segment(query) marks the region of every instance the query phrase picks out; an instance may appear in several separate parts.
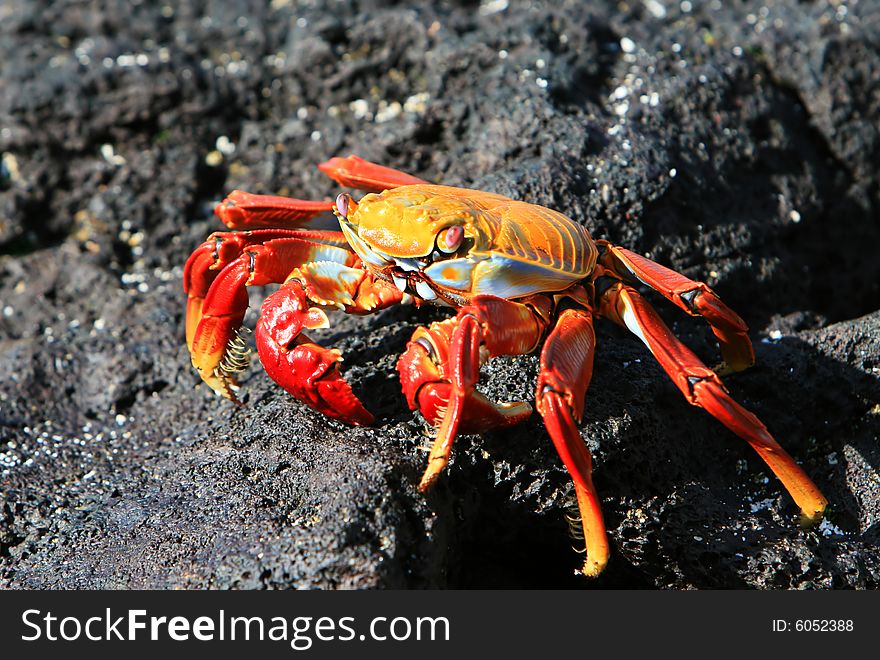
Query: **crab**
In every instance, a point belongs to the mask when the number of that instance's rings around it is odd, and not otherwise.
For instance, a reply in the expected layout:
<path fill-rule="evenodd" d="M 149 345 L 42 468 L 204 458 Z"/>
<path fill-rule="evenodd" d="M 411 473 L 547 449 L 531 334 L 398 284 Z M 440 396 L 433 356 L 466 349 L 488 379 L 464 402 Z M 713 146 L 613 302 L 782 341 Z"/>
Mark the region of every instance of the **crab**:
<path fill-rule="evenodd" d="M 357 425 L 371 425 L 375 420 L 342 377 L 340 351 L 315 344 L 306 332 L 329 326 L 329 309 L 365 316 L 398 304 L 440 304 L 456 310 L 453 317 L 417 329 L 397 365 L 406 402 L 437 430 L 419 490 L 428 490 L 447 465 L 456 435 L 510 427 L 527 419 L 533 410 L 527 402 L 494 403 L 476 389 L 482 363 L 493 357 L 541 353 L 535 403 L 555 448 L 573 480 L 586 552 L 582 574 L 597 577 L 605 567 L 611 554 L 598 495 L 593 485 L 591 456 L 578 428 L 593 367 L 595 343 L 594 318 L 605 318 L 630 331 L 644 343 L 690 404 L 703 408 L 755 450 L 790 493 L 807 525 L 821 520 L 828 501 L 757 417 L 730 397 L 719 376 L 752 366 L 754 354 L 745 323 L 707 286 L 605 240 L 594 240 L 586 228 L 554 210 L 489 192 L 433 184 L 409 174 L 352 156 L 331 159 L 318 167 L 342 186 L 368 192 L 358 201 L 344 191 L 332 203 L 234 191 L 214 209 L 216 214 L 232 232 L 215 232 L 193 252 L 184 269 L 184 288 L 187 294 L 186 337 L 193 365 L 205 383 L 219 394 L 236 402 L 237 375 L 248 362 L 241 327 L 248 304 L 247 286 L 281 284 L 262 304 L 254 335 L 260 361 L 272 379 L 300 401 L 329 416 Z M 690 315 L 704 318 L 718 340 L 723 363 L 711 370 L 672 333 L 638 290 L 644 284 Z M 305 221 L 330 210 L 338 219 L 341 232 L 303 228 Z"/>

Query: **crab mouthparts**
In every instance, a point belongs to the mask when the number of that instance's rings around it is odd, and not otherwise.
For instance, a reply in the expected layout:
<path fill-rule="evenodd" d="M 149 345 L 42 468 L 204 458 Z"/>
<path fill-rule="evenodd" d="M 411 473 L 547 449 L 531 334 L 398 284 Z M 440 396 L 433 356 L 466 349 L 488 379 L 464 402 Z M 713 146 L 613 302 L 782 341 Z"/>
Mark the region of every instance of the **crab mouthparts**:
<path fill-rule="evenodd" d="M 405 293 L 407 288 L 408 282 L 407 278 L 400 276 L 396 274 L 392 273 L 391 277 L 395 286 L 403 293 Z"/>
<path fill-rule="evenodd" d="M 418 278 L 414 283 L 414 289 L 419 298 L 426 301 L 430 301 L 438 298 L 436 293 L 428 282 Z M 409 284 L 409 279 L 398 271 L 396 272 L 392 271 L 391 276 L 394 285 L 403 293 L 407 293 L 407 289 Z"/>

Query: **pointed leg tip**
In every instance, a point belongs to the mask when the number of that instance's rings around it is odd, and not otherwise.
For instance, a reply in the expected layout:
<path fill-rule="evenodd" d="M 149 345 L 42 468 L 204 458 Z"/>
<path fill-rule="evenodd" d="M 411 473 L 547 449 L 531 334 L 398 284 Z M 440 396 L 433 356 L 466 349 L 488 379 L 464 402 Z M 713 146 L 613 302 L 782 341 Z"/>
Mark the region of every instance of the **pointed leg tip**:
<path fill-rule="evenodd" d="M 345 420 L 352 425 L 366 427 L 373 426 L 375 422 L 375 416 L 364 408 L 362 406 L 361 409 Z"/>
<path fill-rule="evenodd" d="M 712 370 L 720 377 L 728 376 L 735 373 L 735 369 L 726 362 L 722 361 L 713 367 Z"/>
<path fill-rule="evenodd" d="M 809 529 L 814 527 L 822 522 L 827 506 L 827 501 L 823 499 L 821 502 L 817 503 L 815 507 L 811 507 L 808 509 L 802 509 L 800 516 L 800 525 L 802 529 Z"/>
<path fill-rule="evenodd" d="M 448 459 L 444 456 L 432 455 L 429 459 L 428 465 L 422 477 L 418 486 L 418 492 L 424 493 L 431 488 L 447 465 Z"/>
<path fill-rule="evenodd" d="M 422 494 L 426 493 L 433 485 L 436 481 L 439 474 L 435 474 L 429 475 L 426 473 L 422 478 L 417 488 L 418 492 Z"/>
<path fill-rule="evenodd" d="M 608 561 L 608 556 L 593 558 L 588 555 L 588 556 L 582 568 L 579 573 L 585 577 L 592 579 L 599 577 L 607 565 Z"/>
<path fill-rule="evenodd" d="M 527 402 L 521 401 L 513 401 L 509 402 L 502 402 L 494 405 L 503 420 L 510 423 L 510 425 L 517 424 L 531 416 L 533 410 L 531 405 Z"/>
<path fill-rule="evenodd" d="M 712 370 L 720 377 L 728 376 L 740 372 L 744 371 L 754 366 L 755 360 L 741 359 L 739 360 L 724 360 L 714 366 Z"/>

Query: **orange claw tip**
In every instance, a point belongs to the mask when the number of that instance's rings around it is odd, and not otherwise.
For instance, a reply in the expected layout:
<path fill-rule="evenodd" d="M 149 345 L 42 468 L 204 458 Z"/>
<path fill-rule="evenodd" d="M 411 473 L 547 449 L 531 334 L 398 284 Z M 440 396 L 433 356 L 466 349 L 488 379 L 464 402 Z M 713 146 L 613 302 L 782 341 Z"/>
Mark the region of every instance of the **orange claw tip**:
<path fill-rule="evenodd" d="M 193 363 L 203 382 L 217 395 L 227 399 L 240 406 L 241 404 L 235 393 L 239 388 L 236 382 L 229 376 L 224 376 L 215 369 L 208 371 L 196 365 L 194 358 Z"/>

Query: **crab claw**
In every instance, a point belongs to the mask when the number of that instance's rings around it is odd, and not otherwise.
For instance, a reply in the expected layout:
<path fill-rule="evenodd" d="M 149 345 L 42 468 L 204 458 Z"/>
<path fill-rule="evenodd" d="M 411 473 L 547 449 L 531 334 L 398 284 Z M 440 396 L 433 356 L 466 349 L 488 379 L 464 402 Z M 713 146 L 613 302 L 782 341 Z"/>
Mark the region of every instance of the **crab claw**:
<path fill-rule="evenodd" d="M 365 409 L 339 371 L 340 354 L 338 350 L 324 348 L 302 337 L 298 338 L 295 346 L 288 350 L 265 336 L 260 336 L 258 327 L 257 343 L 263 364 L 268 374 L 285 389 L 300 401 L 329 416 L 357 425 L 370 425 L 374 420 L 374 416 Z"/>
<path fill-rule="evenodd" d="M 265 300 L 256 329 L 256 343 L 261 362 L 269 376 L 297 399 L 326 415 L 357 425 L 371 425 L 375 419 L 355 395 L 339 371 L 340 354 L 339 350 L 322 348 L 303 334 L 301 330 L 328 327 L 327 317 L 321 309 L 309 306 L 302 284 L 297 280 L 290 280 Z"/>
<path fill-rule="evenodd" d="M 186 316 L 186 339 L 188 348 L 192 351 L 193 341 L 197 326 L 201 319 L 205 295 L 220 272 L 212 267 L 217 260 L 214 256 L 214 246 L 210 241 L 206 241 L 196 249 L 186 262 L 184 270 L 184 289 L 188 296 Z"/>
<path fill-rule="evenodd" d="M 193 365 L 210 388 L 233 401 L 238 401 L 231 388 L 236 385 L 234 376 L 235 370 L 229 360 L 230 348 L 240 348 L 238 332 L 248 305 L 248 296 L 244 284 L 249 274 L 246 266 L 236 263 L 222 270 L 203 301 L 197 298 L 191 300 L 188 306 L 187 333 L 191 333 L 191 356 Z"/>

